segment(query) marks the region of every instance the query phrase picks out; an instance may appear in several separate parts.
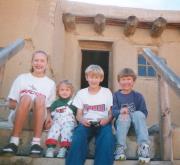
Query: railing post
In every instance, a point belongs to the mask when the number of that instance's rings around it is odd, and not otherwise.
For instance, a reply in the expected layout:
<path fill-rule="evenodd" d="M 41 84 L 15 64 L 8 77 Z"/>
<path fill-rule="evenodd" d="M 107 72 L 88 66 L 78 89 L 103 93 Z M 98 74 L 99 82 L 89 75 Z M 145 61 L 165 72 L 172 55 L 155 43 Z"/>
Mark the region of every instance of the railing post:
<path fill-rule="evenodd" d="M 161 156 L 162 160 L 173 160 L 172 140 L 172 136 L 171 119 L 171 114 L 169 102 L 168 86 L 167 84 L 162 77 L 158 76 L 159 90 L 159 95 L 160 113 L 160 132 L 160 136 Z"/>
<path fill-rule="evenodd" d="M 2 88 L 2 84 L 4 75 L 4 71 L 5 65 L 1 65 L 0 68 L 0 96 L 1 98 Z"/>

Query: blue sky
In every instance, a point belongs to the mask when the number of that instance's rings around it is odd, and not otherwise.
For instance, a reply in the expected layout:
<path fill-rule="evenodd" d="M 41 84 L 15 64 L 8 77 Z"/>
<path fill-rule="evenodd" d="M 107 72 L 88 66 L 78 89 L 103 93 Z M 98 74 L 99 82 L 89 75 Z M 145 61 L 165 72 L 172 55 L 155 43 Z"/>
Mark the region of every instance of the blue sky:
<path fill-rule="evenodd" d="M 98 4 L 107 5 L 119 6 L 126 7 L 142 8 L 158 10 L 176 10 L 180 11 L 180 0 L 70 0 L 73 1 L 78 1 L 82 2 Z"/>

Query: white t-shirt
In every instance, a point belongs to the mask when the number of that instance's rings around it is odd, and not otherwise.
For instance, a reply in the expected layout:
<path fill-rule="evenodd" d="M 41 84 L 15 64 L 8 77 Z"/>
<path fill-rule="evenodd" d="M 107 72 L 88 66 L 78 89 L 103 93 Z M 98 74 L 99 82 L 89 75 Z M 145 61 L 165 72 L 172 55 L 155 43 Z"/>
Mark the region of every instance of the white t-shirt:
<path fill-rule="evenodd" d="M 17 100 L 15 101 L 19 102 L 21 96 L 22 96 L 25 94 L 30 95 L 32 99 L 39 95 L 41 95 L 45 96 L 46 100 L 46 107 L 50 107 L 50 106 L 54 100 L 56 95 L 56 87 L 54 81 L 47 77 L 48 76 L 40 77 L 36 77 L 34 76 L 30 73 L 26 73 L 18 76 L 13 83 L 9 93 L 8 98 L 10 99 Z"/>
<path fill-rule="evenodd" d="M 101 87 L 97 94 L 90 94 L 87 88 L 82 89 L 78 92 L 73 101 L 73 105 L 77 107 L 78 109 L 83 111 L 83 117 L 89 120 L 92 120 L 97 121 L 103 118 L 108 118 L 108 113 L 113 103 L 112 99 L 112 95 L 111 91 L 107 88 Z"/>

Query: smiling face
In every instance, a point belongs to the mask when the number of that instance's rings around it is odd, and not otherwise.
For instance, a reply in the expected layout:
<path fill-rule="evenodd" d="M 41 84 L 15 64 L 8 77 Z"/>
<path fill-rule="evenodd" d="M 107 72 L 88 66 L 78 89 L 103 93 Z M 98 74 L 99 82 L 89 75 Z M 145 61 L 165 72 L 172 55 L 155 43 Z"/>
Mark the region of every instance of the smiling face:
<path fill-rule="evenodd" d="M 31 65 L 32 63 L 32 74 L 36 76 L 43 76 L 45 75 L 45 71 L 47 67 L 47 61 L 48 63 L 47 56 L 47 55 L 41 52 L 37 52 L 39 53 L 35 53 L 33 56 L 32 61 Z"/>
<path fill-rule="evenodd" d="M 86 75 L 86 79 L 88 82 L 90 88 L 94 89 L 98 88 L 100 84 L 103 80 L 103 77 L 101 75 L 93 73 L 94 72 L 91 72 Z"/>
<path fill-rule="evenodd" d="M 64 83 L 62 83 L 61 85 L 60 83 L 58 90 L 58 94 L 61 98 L 65 99 L 70 98 L 72 94 L 72 90 L 70 86 Z"/>
<path fill-rule="evenodd" d="M 131 92 L 132 89 L 134 84 L 134 80 L 132 76 L 123 76 L 125 77 L 121 77 L 119 80 L 119 84 L 120 88 L 122 91 L 122 92 L 127 93 Z"/>

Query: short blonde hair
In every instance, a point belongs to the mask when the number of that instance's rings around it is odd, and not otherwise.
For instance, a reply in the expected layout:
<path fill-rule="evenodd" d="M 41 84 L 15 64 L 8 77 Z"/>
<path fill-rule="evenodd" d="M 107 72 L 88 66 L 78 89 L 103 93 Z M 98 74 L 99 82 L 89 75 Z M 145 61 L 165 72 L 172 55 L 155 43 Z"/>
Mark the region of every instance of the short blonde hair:
<path fill-rule="evenodd" d="M 73 95 L 74 89 L 73 84 L 68 80 L 63 80 L 59 81 L 59 82 L 56 87 L 56 92 L 58 97 L 59 96 L 58 92 L 61 85 L 64 84 L 67 86 L 69 86 L 67 87 L 71 89 L 71 97 Z"/>
<path fill-rule="evenodd" d="M 137 80 L 136 79 L 136 75 L 134 71 L 130 68 L 126 68 L 122 69 L 118 74 L 117 77 L 118 83 L 120 79 L 120 78 L 124 77 L 128 77 L 129 76 L 133 78 L 133 81 Z"/>
<path fill-rule="evenodd" d="M 104 76 L 104 72 L 102 68 L 98 65 L 97 65 L 91 64 L 93 65 L 89 65 L 86 69 L 85 72 L 85 76 L 88 76 L 89 73 L 93 73 L 92 74 L 100 76 L 103 80 Z"/>

